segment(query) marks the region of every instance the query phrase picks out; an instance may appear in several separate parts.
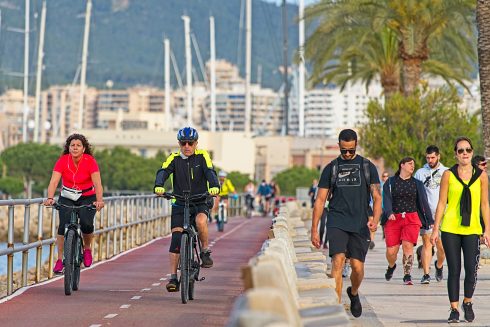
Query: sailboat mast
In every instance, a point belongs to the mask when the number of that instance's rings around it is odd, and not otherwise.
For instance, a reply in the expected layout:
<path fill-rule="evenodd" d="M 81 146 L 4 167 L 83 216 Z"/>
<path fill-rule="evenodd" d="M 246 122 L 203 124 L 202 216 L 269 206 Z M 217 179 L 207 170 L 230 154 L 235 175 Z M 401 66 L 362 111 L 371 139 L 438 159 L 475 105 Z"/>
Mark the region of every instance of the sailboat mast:
<path fill-rule="evenodd" d="M 78 128 L 79 130 L 83 128 L 83 118 L 85 103 L 86 74 L 87 64 L 88 47 L 90 28 L 90 18 L 91 14 L 92 0 L 87 0 L 85 20 L 84 36 L 83 43 L 82 60 L 82 64 L 80 80 L 80 94 L 79 105 Z"/>
<path fill-rule="evenodd" d="M 39 117 L 40 113 L 40 98 L 42 78 L 42 72 L 44 52 L 44 36 L 45 32 L 46 10 L 46 1 L 44 0 L 42 3 L 41 17 L 40 28 L 40 37 L 38 51 L 37 69 L 36 80 L 36 86 L 35 109 L 35 113 L 34 122 L 35 120 L 34 129 L 34 142 L 39 142 L 39 128 L 43 128 L 42 126 L 40 127 L 40 121 Z"/>
<path fill-rule="evenodd" d="M 299 54 L 300 58 L 299 67 L 299 76 L 298 99 L 298 117 L 299 129 L 298 133 L 300 137 L 304 137 L 304 116 L 305 82 L 305 71 L 304 50 L 305 34 L 304 11 L 304 0 L 299 0 Z"/>

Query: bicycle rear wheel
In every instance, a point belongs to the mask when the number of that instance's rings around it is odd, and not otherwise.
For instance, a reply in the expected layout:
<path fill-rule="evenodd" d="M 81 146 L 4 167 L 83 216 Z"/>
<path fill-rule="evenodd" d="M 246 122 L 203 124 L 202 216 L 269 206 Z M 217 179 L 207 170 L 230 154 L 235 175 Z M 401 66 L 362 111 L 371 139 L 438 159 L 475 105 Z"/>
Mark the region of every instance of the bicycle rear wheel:
<path fill-rule="evenodd" d="M 76 248 L 76 238 L 75 231 L 70 229 L 66 234 L 64 244 L 64 285 L 65 295 L 71 295 L 73 288 L 74 266 L 75 266 L 74 261 L 75 254 Z"/>
<path fill-rule="evenodd" d="M 82 246 L 80 237 L 76 237 L 76 240 L 75 245 L 76 243 L 75 249 L 76 257 L 75 255 L 74 266 L 73 284 L 72 287 L 75 292 L 79 289 L 80 275 L 80 270 L 82 258 Z"/>
<path fill-rule="evenodd" d="M 184 233 L 182 235 L 180 251 L 181 274 L 180 283 L 180 287 L 182 303 L 185 304 L 189 301 L 189 289 L 190 273 L 191 265 L 190 258 L 191 246 L 188 234 Z"/>

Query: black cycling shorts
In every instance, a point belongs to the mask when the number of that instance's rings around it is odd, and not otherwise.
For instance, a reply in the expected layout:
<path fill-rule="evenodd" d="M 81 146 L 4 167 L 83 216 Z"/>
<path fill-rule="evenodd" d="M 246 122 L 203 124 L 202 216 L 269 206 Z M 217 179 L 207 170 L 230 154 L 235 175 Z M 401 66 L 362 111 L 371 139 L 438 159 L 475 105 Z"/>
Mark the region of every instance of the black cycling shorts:
<path fill-rule="evenodd" d="M 358 233 L 350 232 L 339 229 L 340 228 L 328 227 L 327 230 L 327 236 L 329 243 L 329 256 L 331 257 L 337 254 L 341 253 L 345 253 L 346 258 L 353 258 L 364 262 L 367 254 L 370 241 L 369 236 L 364 236 Z"/>
<path fill-rule="evenodd" d="M 178 227 L 183 227 L 184 217 L 184 206 L 179 206 L 173 205 L 171 215 L 171 229 Z M 195 206 L 193 205 L 190 206 L 190 219 L 193 225 L 195 222 L 195 218 L 197 214 L 202 213 L 206 214 L 208 217 L 210 209 L 208 204 L 199 204 Z"/>
<path fill-rule="evenodd" d="M 86 208 L 82 208 L 79 210 L 81 230 L 85 234 L 89 234 L 93 233 L 94 229 L 94 218 L 97 210 L 93 210 Z M 81 196 L 77 201 L 73 201 L 64 197 L 60 196 L 58 201 L 62 204 L 70 206 L 74 206 L 87 205 L 91 204 L 96 201 L 96 195 L 91 195 L 89 196 Z M 69 224 L 71 215 L 71 209 L 65 208 L 67 207 L 60 206 L 59 213 L 59 224 L 57 234 L 60 235 L 64 235 L 65 227 L 66 224 Z"/>

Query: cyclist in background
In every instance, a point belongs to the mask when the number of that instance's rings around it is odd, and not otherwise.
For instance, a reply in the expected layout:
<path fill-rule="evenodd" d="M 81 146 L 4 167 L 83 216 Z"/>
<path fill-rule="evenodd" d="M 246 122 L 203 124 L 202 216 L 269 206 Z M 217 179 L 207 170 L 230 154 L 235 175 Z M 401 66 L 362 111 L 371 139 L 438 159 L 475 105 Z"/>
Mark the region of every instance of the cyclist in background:
<path fill-rule="evenodd" d="M 227 178 L 227 174 L 225 171 L 221 170 L 219 173 L 219 180 L 221 188 L 220 193 L 219 191 L 219 196 L 215 198 L 215 200 L 213 208 L 213 217 L 214 215 L 216 222 L 218 218 L 218 205 L 221 198 L 224 202 L 227 209 L 228 207 L 228 197 L 231 192 L 234 196 L 236 193 L 235 188 L 230 179 Z M 224 222 L 227 223 L 226 219 Z"/>
<path fill-rule="evenodd" d="M 209 155 L 207 151 L 197 149 L 198 139 L 198 133 L 193 127 L 184 127 L 178 131 L 177 136 L 180 147 L 180 151 L 172 153 L 162 165 L 162 168 L 157 171 L 155 182 L 154 191 L 157 195 L 161 195 L 165 192 L 164 185 L 168 177 L 172 175 L 173 192 L 183 196 L 183 191 L 190 190 L 192 195 L 205 193 L 208 189 L 209 182 L 209 193 L 216 196 L 219 192 L 219 182 L 214 169 Z M 180 249 L 184 217 L 184 203 L 178 200 L 172 204 L 171 221 L 171 227 L 172 237 L 169 251 L 170 255 L 171 278 L 166 286 L 168 292 L 175 292 L 179 290 L 179 282 L 177 278 L 177 270 L 180 254 Z M 210 256 L 211 252 L 208 247 L 208 238 L 207 217 L 211 206 L 207 204 L 200 204 L 196 206 L 191 205 L 190 209 L 191 219 L 195 217 L 195 221 L 202 246 L 202 250 L 200 254 L 203 268 L 209 268 L 213 266 L 213 261 Z"/>
<path fill-rule="evenodd" d="M 259 201 L 262 205 L 262 209 L 263 211 L 262 213 L 265 217 L 268 213 L 270 208 L 270 201 L 272 193 L 272 191 L 269 184 L 267 184 L 265 180 L 264 178 L 258 188 L 257 193 L 259 197 Z"/>
<path fill-rule="evenodd" d="M 58 201 L 60 203 L 69 206 L 76 206 L 93 204 L 98 211 L 104 207 L 102 184 L 98 165 L 92 154 L 91 146 L 85 137 L 80 134 L 72 134 L 66 139 L 63 152 L 54 167 L 52 175 L 47 192 L 47 198 L 44 202 L 44 205 L 51 206 L 55 203 L 54 197 L 60 178 L 62 182 L 62 187 Z M 92 263 L 91 247 L 93 236 L 95 211 L 83 207 L 80 211 L 80 223 L 83 236 L 83 260 L 85 267 L 90 267 Z M 69 223 L 71 212 L 69 208 L 61 207 L 59 213 L 59 223 L 57 233 L 57 238 L 58 258 L 53 269 L 53 273 L 62 273 L 64 267 L 63 260 L 63 252 L 65 225 Z"/>
<path fill-rule="evenodd" d="M 255 193 L 255 186 L 253 182 L 254 181 L 249 181 L 245 187 L 244 188 L 244 192 L 246 197 L 245 199 L 247 207 L 248 208 L 251 210 L 255 209 L 254 208 L 253 201 L 254 203 Z"/>

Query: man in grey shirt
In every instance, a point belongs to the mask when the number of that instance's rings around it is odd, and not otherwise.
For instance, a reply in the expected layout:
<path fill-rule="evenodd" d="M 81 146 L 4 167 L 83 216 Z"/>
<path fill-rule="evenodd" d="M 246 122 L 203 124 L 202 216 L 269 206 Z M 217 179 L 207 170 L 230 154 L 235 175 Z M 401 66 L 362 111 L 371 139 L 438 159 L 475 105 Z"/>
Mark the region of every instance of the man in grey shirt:
<path fill-rule="evenodd" d="M 415 178 L 423 182 L 425 187 L 432 216 L 435 217 L 436 208 L 438 203 L 441 179 L 444 172 L 447 168 L 440 161 L 440 155 L 438 146 L 431 145 L 426 148 L 426 159 L 427 163 L 415 173 Z M 421 282 L 423 284 L 429 284 L 431 279 L 429 274 L 432 257 L 432 246 L 430 240 L 430 236 L 432 232 L 432 226 L 428 229 L 421 229 L 420 232 L 423 242 L 421 258 L 422 265 L 424 272 Z M 437 250 L 437 261 L 435 262 L 436 274 L 436 280 L 440 282 L 443 278 L 443 263 L 445 259 L 445 255 L 441 240 L 439 238 L 436 244 Z"/>

